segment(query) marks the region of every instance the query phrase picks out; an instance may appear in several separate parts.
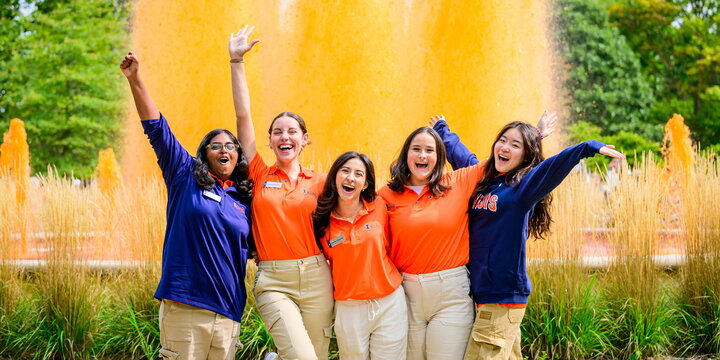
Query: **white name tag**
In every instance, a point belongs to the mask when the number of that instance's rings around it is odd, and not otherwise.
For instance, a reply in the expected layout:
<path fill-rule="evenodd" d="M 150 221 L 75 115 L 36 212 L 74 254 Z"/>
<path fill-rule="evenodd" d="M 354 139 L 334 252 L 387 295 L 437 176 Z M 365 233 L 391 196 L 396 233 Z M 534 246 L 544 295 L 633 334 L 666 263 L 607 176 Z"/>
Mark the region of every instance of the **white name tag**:
<path fill-rule="evenodd" d="M 264 183 L 264 187 L 271 188 L 280 188 L 282 187 L 282 183 L 280 182 L 267 181 Z"/>
<path fill-rule="evenodd" d="M 206 190 L 201 194 L 206 197 L 217 202 L 219 202 L 221 201 L 221 197 L 218 195 L 207 190 Z"/>
<path fill-rule="evenodd" d="M 328 246 L 331 248 L 345 241 L 345 239 L 344 235 L 341 234 L 341 235 L 335 238 L 328 241 Z"/>

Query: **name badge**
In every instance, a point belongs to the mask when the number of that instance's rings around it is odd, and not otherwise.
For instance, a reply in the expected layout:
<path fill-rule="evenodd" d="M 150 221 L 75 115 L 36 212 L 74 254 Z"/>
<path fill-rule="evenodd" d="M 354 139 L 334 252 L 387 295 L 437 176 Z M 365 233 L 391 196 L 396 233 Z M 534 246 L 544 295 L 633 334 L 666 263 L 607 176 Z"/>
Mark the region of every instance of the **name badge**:
<path fill-rule="evenodd" d="M 207 190 L 204 190 L 202 194 L 206 197 L 217 202 L 219 202 L 221 201 L 221 197 L 218 195 Z"/>
<path fill-rule="evenodd" d="M 264 183 L 264 187 L 269 188 L 280 188 L 282 187 L 282 183 L 280 182 L 267 181 Z"/>
<path fill-rule="evenodd" d="M 345 238 L 343 234 L 341 234 L 341 235 L 335 238 L 328 241 L 328 246 L 331 248 L 345 241 Z"/>

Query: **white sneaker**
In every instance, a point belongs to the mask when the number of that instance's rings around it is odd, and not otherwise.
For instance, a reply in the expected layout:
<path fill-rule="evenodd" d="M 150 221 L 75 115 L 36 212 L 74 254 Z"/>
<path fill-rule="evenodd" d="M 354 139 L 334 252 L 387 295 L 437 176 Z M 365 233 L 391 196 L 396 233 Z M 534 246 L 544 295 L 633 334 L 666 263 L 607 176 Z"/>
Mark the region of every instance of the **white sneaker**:
<path fill-rule="evenodd" d="M 268 352 L 264 358 L 264 360 L 274 360 L 279 359 L 278 354 L 274 352 Z"/>

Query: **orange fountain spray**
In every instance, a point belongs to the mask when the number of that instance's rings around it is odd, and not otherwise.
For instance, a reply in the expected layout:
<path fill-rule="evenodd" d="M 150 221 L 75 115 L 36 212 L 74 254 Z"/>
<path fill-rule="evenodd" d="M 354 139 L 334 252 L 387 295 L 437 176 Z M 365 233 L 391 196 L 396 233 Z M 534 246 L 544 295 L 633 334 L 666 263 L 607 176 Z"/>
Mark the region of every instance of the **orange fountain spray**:
<path fill-rule="evenodd" d="M 11 218 L 10 214 L 3 214 L 3 218 L 10 219 L 12 227 L 15 231 L 19 231 L 20 239 L 19 253 L 25 253 L 27 249 L 27 234 L 31 219 L 28 215 L 29 208 L 26 204 L 28 195 L 30 174 L 29 153 L 29 146 L 27 142 L 27 134 L 22 120 L 16 118 L 11 120 L 9 129 L 3 136 L 3 142 L 0 146 L 0 176 L 7 176 L 9 180 L 7 183 L 14 187 L 16 201 L 14 209 L 15 214 Z M 8 188 L 1 191 L 13 191 Z"/>
<path fill-rule="evenodd" d="M 25 130 L 23 121 L 17 118 L 11 120 L 9 130 L 3 135 L 3 142 L 0 146 L 0 173 L 7 173 L 13 180 L 16 187 L 16 196 L 18 204 L 23 205 L 27 199 L 27 191 L 29 183 L 30 174 L 29 155 L 29 147 L 27 141 L 27 134 Z"/>
<path fill-rule="evenodd" d="M 324 171 L 335 157 L 347 150 L 363 151 L 372 157 L 381 180 L 387 176 L 387 170 L 406 136 L 415 128 L 426 125 L 431 115 L 443 113 L 452 127 L 479 157 L 487 156 L 492 139 L 503 125 L 513 120 L 536 121 L 544 109 L 553 109 L 550 47 L 546 34 L 546 2 L 533 0 L 403 1 L 386 2 L 354 0 L 330 3 L 322 0 L 288 0 L 231 2 L 178 0 L 171 4 L 158 0 L 137 0 L 135 11 L 133 48 L 140 56 L 146 83 L 178 139 L 191 153 L 206 132 L 217 127 L 236 130 L 231 96 L 227 44 L 229 34 L 246 24 L 256 25 L 254 36 L 263 40 L 245 59 L 249 82 L 256 135 L 263 158 L 272 159 L 272 153 L 264 146 L 270 120 L 281 111 L 298 112 L 307 122 L 312 143 L 305 151 L 303 165 Z M 129 110 L 126 145 L 123 155 L 123 173 L 126 179 L 142 179 L 147 173 L 158 173 L 155 158 L 133 110 Z"/>
<path fill-rule="evenodd" d="M 96 168 L 98 185 L 102 194 L 109 197 L 119 188 L 122 183 L 119 164 L 117 162 L 114 152 L 112 148 L 99 151 L 99 157 L 98 164 Z"/>
<path fill-rule="evenodd" d="M 683 116 L 675 113 L 672 118 L 665 124 L 665 133 L 663 143 L 662 153 L 666 159 L 666 166 L 673 172 L 682 172 L 685 181 L 691 173 L 691 169 L 694 153 L 690 136 L 690 129 L 685 125 Z"/>

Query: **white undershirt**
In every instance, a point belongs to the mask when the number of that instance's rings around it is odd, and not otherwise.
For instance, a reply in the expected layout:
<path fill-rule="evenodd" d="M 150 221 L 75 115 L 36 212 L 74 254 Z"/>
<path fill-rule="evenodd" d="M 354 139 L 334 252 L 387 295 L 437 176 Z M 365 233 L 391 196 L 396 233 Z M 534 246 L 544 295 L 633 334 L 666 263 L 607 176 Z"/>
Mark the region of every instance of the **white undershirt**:
<path fill-rule="evenodd" d="M 408 185 L 408 187 L 412 189 L 414 191 L 419 195 L 425 187 L 425 185 L 417 185 L 419 186 Z"/>

